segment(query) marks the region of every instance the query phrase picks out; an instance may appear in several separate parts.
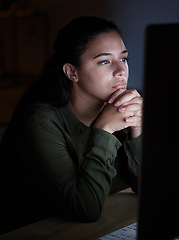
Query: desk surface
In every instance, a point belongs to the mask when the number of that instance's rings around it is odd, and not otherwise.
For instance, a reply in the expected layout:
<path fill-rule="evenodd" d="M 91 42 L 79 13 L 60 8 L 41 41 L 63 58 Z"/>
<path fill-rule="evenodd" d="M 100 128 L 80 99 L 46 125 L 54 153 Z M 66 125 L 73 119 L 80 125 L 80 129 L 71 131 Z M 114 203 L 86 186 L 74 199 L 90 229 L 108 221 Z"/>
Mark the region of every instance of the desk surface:
<path fill-rule="evenodd" d="M 100 237 L 116 230 L 124 227 L 137 221 L 137 198 L 135 194 L 129 188 L 120 192 L 109 196 L 106 201 L 104 205 L 103 211 L 101 217 L 98 221 L 91 223 L 84 223 L 70 222 L 54 218 L 50 218 L 46 219 L 16 230 L 0 236 L 0 240 L 73 240 L 95 240 Z"/>

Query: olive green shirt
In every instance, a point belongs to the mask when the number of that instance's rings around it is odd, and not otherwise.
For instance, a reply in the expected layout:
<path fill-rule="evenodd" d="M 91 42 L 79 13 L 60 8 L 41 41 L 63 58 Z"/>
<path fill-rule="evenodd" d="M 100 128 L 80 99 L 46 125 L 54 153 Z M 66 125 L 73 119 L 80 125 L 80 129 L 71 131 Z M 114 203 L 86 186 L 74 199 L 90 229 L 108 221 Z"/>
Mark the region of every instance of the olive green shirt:
<path fill-rule="evenodd" d="M 1 192 L 4 192 L 2 203 L 4 215 L 8 220 L 14 218 L 17 226 L 24 225 L 48 216 L 53 214 L 74 218 L 79 221 L 89 222 L 97 220 L 100 216 L 104 202 L 110 192 L 116 188 L 121 178 L 135 190 L 137 185 L 138 166 L 140 155 L 139 147 L 140 143 L 140 138 L 131 140 L 127 140 L 127 135 L 119 132 L 114 135 L 100 129 L 92 127 L 88 127 L 79 121 L 73 113 L 68 104 L 59 109 L 47 104 L 41 104 L 39 103 L 31 106 L 20 114 L 18 120 L 12 122 L 4 138 L 1 148 L 1 154 L 0 169 L 2 188 Z"/>

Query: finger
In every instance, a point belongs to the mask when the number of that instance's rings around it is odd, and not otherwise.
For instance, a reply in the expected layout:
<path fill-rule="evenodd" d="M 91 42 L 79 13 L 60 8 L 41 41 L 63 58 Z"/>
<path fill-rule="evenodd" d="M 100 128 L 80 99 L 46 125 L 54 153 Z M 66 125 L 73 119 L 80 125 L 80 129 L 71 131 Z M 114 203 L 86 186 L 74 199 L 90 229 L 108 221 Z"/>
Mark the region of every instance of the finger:
<path fill-rule="evenodd" d="M 143 104 L 143 98 L 141 97 L 135 97 L 131 99 L 130 100 L 125 102 L 122 104 L 120 105 L 122 106 L 126 106 L 132 104 L 136 104 L 134 103 L 139 104 L 142 106 Z"/>
<path fill-rule="evenodd" d="M 116 91 L 111 95 L 109 101 L 108 99 L 108 103 L 110 103 L 110 104 L 114 102 L 118 96 L 122 94 L 125 90 L 126 89 L 119 89 Z"/>
<path fill-rule="evenodd" d="M 140 127 L 142 124 L 142 117 L 136 116 L 137 115 L 125 118 L 125 120 L 129 125 L 130 123 L 130 126 Z"/>
<path fill-rule="evenodd" d="M 119 106 L 126 102 L 127 102 L 135 98 L 140 97 L 140 94 L 134 89 L 130 90 L 126 90 L 125 92 L 118 96 L 114 102 L 114 106 Z"/>
<path fill-rule="evenodd" d="M 143 116 L 143 112 L 144 111 L 140 110 L 135 112 L 135 116 L 143 117 L 141 116 Z"/>
<path fill-rule="evenodd" d="M 143 110 L 142 109 L 142 105 L 139 103 L 134 103 L 126 105 L 124 104 L 118 108 L 118 111 L 121 112 L 135 112 Z"/>
<path fill-rule="evenodd" d="M 134 112 L 137 111 L 142 111 L 143 105 L 143 99 L 140 97 L 136 97 L 129 101 L 124 103 L 125 104 L 120 105 L 120 107 L 118 109 L 119 112 L 126 112 L 130 111 L 128 112 L 132 111 Z"/>

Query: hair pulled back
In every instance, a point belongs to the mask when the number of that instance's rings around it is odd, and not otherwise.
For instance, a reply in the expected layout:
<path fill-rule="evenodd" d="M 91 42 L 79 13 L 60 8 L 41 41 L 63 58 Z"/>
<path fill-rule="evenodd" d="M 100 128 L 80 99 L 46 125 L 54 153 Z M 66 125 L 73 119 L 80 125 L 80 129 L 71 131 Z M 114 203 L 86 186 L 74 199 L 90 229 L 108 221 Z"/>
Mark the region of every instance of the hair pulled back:
<path fill-rule="evenodd" d="M 68 101 L 70 97 L 70 80 L 66 76 L 63 71 L 63 66 L 66 62 L 72 64 L 77 67 L 80 67 L 81 61 L 81 56 L 87 48 L 89 43 L 99 35 L 99 34 L 114 31 L 118 32 L 120 34 L 117 26 L 113 23 L 104 19 L 101 19 L 96 17 L 84 16 L 85 17 L 80 17 L 73 20 L 67 25 L 58 31 L 56 40 L 54 44 L 54 53 L 52 57 L 45 67 L 43 71 L 39 80 L 35 85 L 31 91 L 33 96 L 31 100 L 34 102 L 46 102 L 55 106 L 59 107 L 65 105 Z"/>

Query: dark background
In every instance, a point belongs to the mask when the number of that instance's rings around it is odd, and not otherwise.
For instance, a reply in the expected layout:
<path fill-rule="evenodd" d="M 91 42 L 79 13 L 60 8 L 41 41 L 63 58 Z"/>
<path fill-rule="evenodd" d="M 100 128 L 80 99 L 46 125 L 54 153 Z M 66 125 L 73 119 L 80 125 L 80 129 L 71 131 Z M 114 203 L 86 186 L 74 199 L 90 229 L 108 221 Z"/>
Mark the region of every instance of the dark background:
<path fill-rule="evenodd" d="M 128 88 L 135 88 L 141 92 L 143 87 L 143 74 L 145 27 L 150 24 L 167 23 L 174 23 L 179 22 L 179 0 L 86 0 L 37 0 L 0 0 L 0 122 L 9 121 L 13 110 L 17 103 L 20 97 L 24 92 L 29 84 L 37 78 L 47 60 L 51 55 L 53 51 L 53 44 L 56 37 L 57 31 L 72 19 L 82 15 L 91 15 L 106 18 L 113 21 L 118 25 L 122 32 L 123 37 L 129 52 L 129 58 L 130 74 Z M 160 56 L 156 56 L 160 61 Z M 73 42 L 73 36 L 71 38 Z"/>

